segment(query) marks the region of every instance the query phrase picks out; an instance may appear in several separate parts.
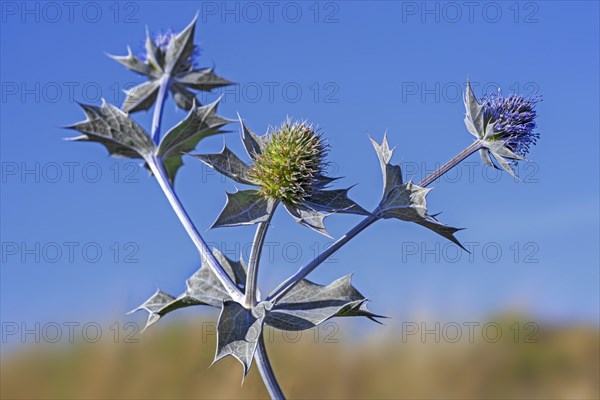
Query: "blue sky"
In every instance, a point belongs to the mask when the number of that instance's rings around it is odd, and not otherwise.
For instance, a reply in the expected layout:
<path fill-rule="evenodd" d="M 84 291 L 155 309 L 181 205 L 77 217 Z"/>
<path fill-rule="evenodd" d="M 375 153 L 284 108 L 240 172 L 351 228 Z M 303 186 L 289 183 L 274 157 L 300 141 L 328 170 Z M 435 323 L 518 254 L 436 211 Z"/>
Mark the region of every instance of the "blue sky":
<path fill-rule="evenodd" d="M 599 17 L 598 2 L 481 2 L 470 9 L 460 2 L 328 2 L 316 4 L 309 2 L 168 2 L 80 3 L 72 10 L 63 4 L 2 2 L 1 67 L 2 254 L 0 311 L 2 322 L 87 321 L 124 320 L 123 314 L 160 288 L 177 295 L 184 289 L 184 281 L 198 266 L 198 254 L 156 184 L 135 161 L 110 158 L 100 145 L 64 142 L 73 133 L 60 128 L 84 118 L 77 102 L 98 104 L 101 97 L 120 106 L 124 88 L 142 79 L 104 55 L 126 53 L 126 45 L 141 53 L 146 25 L 152 31 L 182 28 L 200 11 L 195 41 L 201 46 L 200 66 L 215 66 L 219 75 L 239 83 L 237 87 L 198 96 L 205 103 L 223 94 L 220 114 L 233 119 L 238 111 L 252 129 L 261 133 L 289 116 L 308 119 L 320 127 L 331 145 L 332 172 L 345 177 L 339 185 L 358 184 L 350 193 L 365 208 L 375 208 L 382 190 L 379 166 L 368 135 L 380 140 L 385 130 L 408 176 L 418 180 L 470 144 L 471 138 L 463 124 L 462 88 L 469 76 L 477 95 L 501 87 L 504 93 L 543 94 L 538 120 L 541 139 L 519 170 L 524 182 L 484 169 L 476 156 L 435 184 L 428 198 L 429 209 L 447 224 L 468 228 L 457 236 L 473 250 L 471 256 L 419 226 L 390 220 L 375 224 L 310 276 L 322 284 L 354 271 L 354 283 L 372 302 L 371 309 L 404 320 L 425 315 L 442 320 L 475 320 L 512 309 L 538 320 L 598 323 L 599 267 Z M 232 256 L 247 249 L 253 235 L 253 228 L 226 228 L 207 231 L 234 185 L 188 157 L 175 187 L 205 238 Z M 267 238 L 268 247 L 259 279 L 267 291 L 308 261 L 330 241 L 296 224 L 280 209 Z M 201 142 L 198 152 L 217 152 L 225 141 L 238 154 L 244 156 L 235 123 L 230 133 Z M 337 238 L 360 219 L 343 215 L 328 218 L 330 233 Z M 185 116 L 169 98 L 163 123 L 165 130 Z M 141 112 L 134 117 L 148 130 L 152 114 Z"/>

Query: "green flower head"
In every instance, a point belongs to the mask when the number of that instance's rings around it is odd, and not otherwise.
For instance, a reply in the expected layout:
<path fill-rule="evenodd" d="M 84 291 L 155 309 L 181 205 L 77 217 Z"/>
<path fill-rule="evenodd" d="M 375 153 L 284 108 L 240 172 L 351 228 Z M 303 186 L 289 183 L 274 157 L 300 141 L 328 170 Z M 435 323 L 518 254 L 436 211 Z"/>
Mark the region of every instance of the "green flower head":
<path fill-rule="evenodd" d="M 327 163 L 326 158 L 329 147 L 324 141 L 322 135 L 307 122 L 294 122 L 289 118 L 279 127 L 270 129 L 264 136 L 258 136 L 242 123 L 242 137 L 243 143 L 253 163 L 249 166 L 226 147 L 219 154 L 194 155 L 203 162 L 237 182 L 258 187 L 252 190 L 245 190 L 227 194 L 228 202 L 212 227 L 245 225 L 268 221 L 277 204 L 282 203 L 292 217 L 298 222 L 323 234 L 328 235 L 323 223 L 324 218 L 333 213 L 346 213 L 363 215 L 368 213 L 348 197 L 348 189 L 328 189 L 329 184 L 338 178 L 326 177 L 325 170 Z"/>
<path fill-rule="evenodd" d="M 260 186 L 259 193 L 267 199 L 278 199 L 285 203 L 299 204 L 311 196 L 314 190 L 323 186 L 323 173 L 328 147 L 323 141 L 322 136 L 314 130 L 312 126 L 305 122 L 294 122 L 288 120 L 268 134 L 261 154 L 256 157 L 254 165 L 250 167 L 249 176 Z"/>

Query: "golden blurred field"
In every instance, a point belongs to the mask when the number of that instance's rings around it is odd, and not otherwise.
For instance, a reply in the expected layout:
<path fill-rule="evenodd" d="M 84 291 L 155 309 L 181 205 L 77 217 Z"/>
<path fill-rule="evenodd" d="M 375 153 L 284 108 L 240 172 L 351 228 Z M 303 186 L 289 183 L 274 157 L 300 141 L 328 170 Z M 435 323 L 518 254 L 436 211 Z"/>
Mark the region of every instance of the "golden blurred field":
<path fill-rule="evenodd" d="M 293 335 L 285 342 L 280 332 L 274 332 L 275 342 L 267 344 L 276 373 L 288 398 L 363 398 L 536 399 L 600 399 L 599 380 L 599 334 L 596 328 L 569 326 L 541 326 L 537 335 L 538 343 L 526 343 L 520 338 L 517 344 L 509 334 L 495 344 L 476 337 L 473 343 L 463 340 L 456 343 L 428 341 L 424 344 L 416 334 L 403 343 L 398 327 L 376 327 L 370 331 L 372 336 L 360 339 L 344 336 L 345 321 L 340 321 L 339 343 L 324 343 L 323 335 L 317 344 L 312 333 L 305 333 L 296 344 Z M 103 342 L 46 346 L 37 345 L 12 352 L 2 359 L 1 380 L 1 399 L 63 398 L 68 399 L 134 399 L 265 398 L 267 394 L 254 366 L 241 386 L 242 366 L 230 357 L 210 367 L 215 350 L 214 335 L 202 336 L 202 324 L 180 323 L 162 323 L 139 337 L 139 344 Z M 501 325 L 508 332 L 510 321 Z"/>

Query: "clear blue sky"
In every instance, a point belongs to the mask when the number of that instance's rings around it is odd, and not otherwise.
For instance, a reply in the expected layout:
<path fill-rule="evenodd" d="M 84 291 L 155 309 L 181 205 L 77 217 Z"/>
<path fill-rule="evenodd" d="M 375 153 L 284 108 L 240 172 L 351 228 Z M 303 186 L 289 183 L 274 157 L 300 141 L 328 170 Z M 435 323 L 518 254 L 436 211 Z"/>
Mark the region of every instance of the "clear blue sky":
<path fill-rule="evenodd" d="M 147 25 L 151 31 L 184 28 L 197 10 L 201 11 L 195 39 L 201 47 L 200 66 L 216 65 L 219 74 L 240 84 L 226 91 L 219 112 L 233 119 L 238 111 L 257 133 L 289 116 L 308 119 L 321 127 L 332 147 L 331 162 L 343 185 L 358 184 L 350 193 L 365 208 L 375 207 L 382 187 L 379 166 L 367 135 L 380 139 L 386 130 L 397 157 L 415 180 L 468 145 L 471 139 L 463 124 L 463 108 L 460 90 L 469 76 L 478 95 L 501 86 L 504 93 L 543 94 L 538 123 L 542 138 L 529 156 L 532 163 L 521 167 L 522 183 L 483 169 L 478 156 L 437 184 L 429 196 L 429 207 L 444 223 L 467 228 L 457 236 L 473 248 L 472 258 L 423 228 L 398 221 L 383 221 L 368 229 L 310 277 L 323 284 L 353 271 L 355 285 L 372 301 L 370 308 L 403 320 L 422 314 L 445 320 L 475 320 L 507 309 L 519 310 L 539 320 L 598 322 L 599 272 L 599 11 L 597 2 L 483 2 L 471 9 L 459 2 L 398 2 L 278 3 L 270 8 L 269 2 L 154 2 L 82 3 L 72 9 L 63 4 L 3 2 L 1 36 L 1 99 L 2 218 L 1 321 L 90 321 L 118 319 L 160 287 L 176 295 L 184 289 L 184 280 L 198 267 L 198 254 L 156 184 L 134 161 L 110 158 L 100 145 L 63 142 L 72 132 L 59 128 L 84 118 L 77 102 L 99 104 L 101 96 L 120 106 L 123 88 L 142 79 L 104 55 L 125 54 L 127 44 L 140 53 Z M 267 238 L 270 247 L 260 275 L 262 286 L 270 289 L 312 257 L 328 240 L 294 223 L 281 209 Z M 175 186 L 201 231 L 208 228 L 235 186 L 188 158 Z M 225 228 L 206 232 L 206 238 L 231 254 L 246 248 L 253 235 L 253 228 Z M 327 220 L 332 236 L 338 237 L 359 220 L 352 216 L 333 216 Z M 163 126 L 169 128 L 185 115 L 169 99 Z M 235 123 L 225 141 L 244 158 Z M 201 143 L 199 152 L 217 152 L 224 138 L 216 137 Z M 134 117 L 148 129 L 151 114 L 142 112 Z M 200 96 L 205 102 L 218 98 L 216 93 Z"/>

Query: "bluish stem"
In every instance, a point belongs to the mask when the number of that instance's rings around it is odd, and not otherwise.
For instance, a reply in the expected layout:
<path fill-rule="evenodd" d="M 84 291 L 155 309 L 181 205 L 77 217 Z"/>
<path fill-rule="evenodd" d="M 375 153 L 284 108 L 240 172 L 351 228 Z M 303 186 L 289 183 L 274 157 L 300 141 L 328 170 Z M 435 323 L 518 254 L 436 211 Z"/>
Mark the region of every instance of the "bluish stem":
<path fill-rule="evenodd" d="M 256 304 L 256 287 L 259 262 L 265 237 L 272 214 L 270 214 L 267 221 L 259 224 L 251 254 L 246 285 L 246 295 L 243 294 L 224 270 L 194 225 L 173 189 L 163 166 L 162 161 L 159 156 L 155 155 L 146 160 L 148 165 L 176 214 L 192 240 L 198 249 L 202 258 L 213 272 L 233 300 L 243 305 L 248 303 L 250 308 Z M 263 336 L 261 331 L 255 356 L 258 368 L 270 396 L 274 399 L 286 399 L 277 381 L 269 361 L 264 342 Z M 154 110 L 152 125 L 152 139 L 157 145 L 160 141 L 160 129 L 163 110 L 170 83 L 169 75 L 164 75 L 161 81 Z"/>
<path fill-rule="evenodd" d="M 149 167 L 183 226 L 190 237 L 196 246 L 202 258 L 213 272 L 233 300 L 241 304 L 244 298 L 243 294 L 228 275 L 210 250 L 208 246 L 194 225 L 173 189 L 163 166 L 161 158 L 156 154 L 147 158 L 146 161 Z M 157 101 L 155 104 L 152 126 L 152 137 L 157 145 L 160 140 L 160 130 L 161 120 L 167 92 L 170 84 L 170 76 L 165 74 L 161 80 Z"/>
<path fill-rule="evenodd" d="M 258 224 L 254 239 L 248 264 L 244 303 L 245 308 L 251 309 L 257 304 L 257 280 L 262 250 L 271 219 L 276 209 L 276 204 L 265 221 Z M 264 383 L 272 399 L 284 399 L 285 397 L 281 388 L 278 383 L 268 357 L 262 332 L 261 332 L 255 354 L 256 363 Z"/>
<path fill-rule="evenodd" d="M 277 287 L 267 299 L 268 301 L 277 302 L 311 272 L 343 246 L 349 241 L 380 218 L 374 214 L 371 214 L 365 218 L 358 224 L 335 242 L 322 253 L 283 282 L 282 284 Z"/>
<path fill-rule="evenodd" d="M 264 341 L 263 333 L 261 332 L 258 342 L 257 348 L 255 353 L 255 357 L 261 376 L 269 394 L 272 399 L 284 400 L 285 396 L 275 376 L 268 357 Z"/>
<path fill-rule="evenodd" d="M 276 208 L 276 205 L 268 216 L 266 221 L 259 223 L 257 227 L 254 239 L 248 264 L 246 284 L 245 288 L 246 290 L 244 305 L 247 309 L 250 309 L 256 305 L 257 299 L 257 282 L 258 272 L 263 245 L 270 222 Z"/>
<path fill-rule="evenodd" d="M 156 102 L 153 115 L 151 131 L 152 138 L 154 142 L 158 145 L 160 141 L 160 130 L 164 105 L 167 96 L 170 83 L 170 76 L 166 74 L 162 76 L 160 84 Z"/>
<path fill-rule="evenodd" d="M 417 186 L 426 187 L 433 182 L 442 176 L 469 156 L 483 147 L 480 140 L 477 140 L 453 158 L 431 174 L 418 183 Z"/>
<path fill-rule="evenodd" d="M 173 189 L 169 181 L 159 157 L 155 156 L 146 160 L 153 174 L 185 229 L 199 251 L 202 258 L 204 260 L 234 301 L 243 304 L 244 296 L 240 290 L 234 283 L 215 257 L 202 237 L 195 227 Z"/>
<path fill-rule="evenodd" d="M 376 221 L 380 219 L 379 211 L 375 210 L 372 214 L 368 216 L 339 239 L 322 253 L 287 279 L 280 285 L 268 296 L 267 300 L 276 303 L 303 279 L 323 262 L 357 235 Z M 481 141 L 477 140 L 452 159 L 430 175 L 425 178 L 417 185 L 422 187 L 426 187 L 434 181 L 442 176 L 469 156 L 483 147 Z"/>

